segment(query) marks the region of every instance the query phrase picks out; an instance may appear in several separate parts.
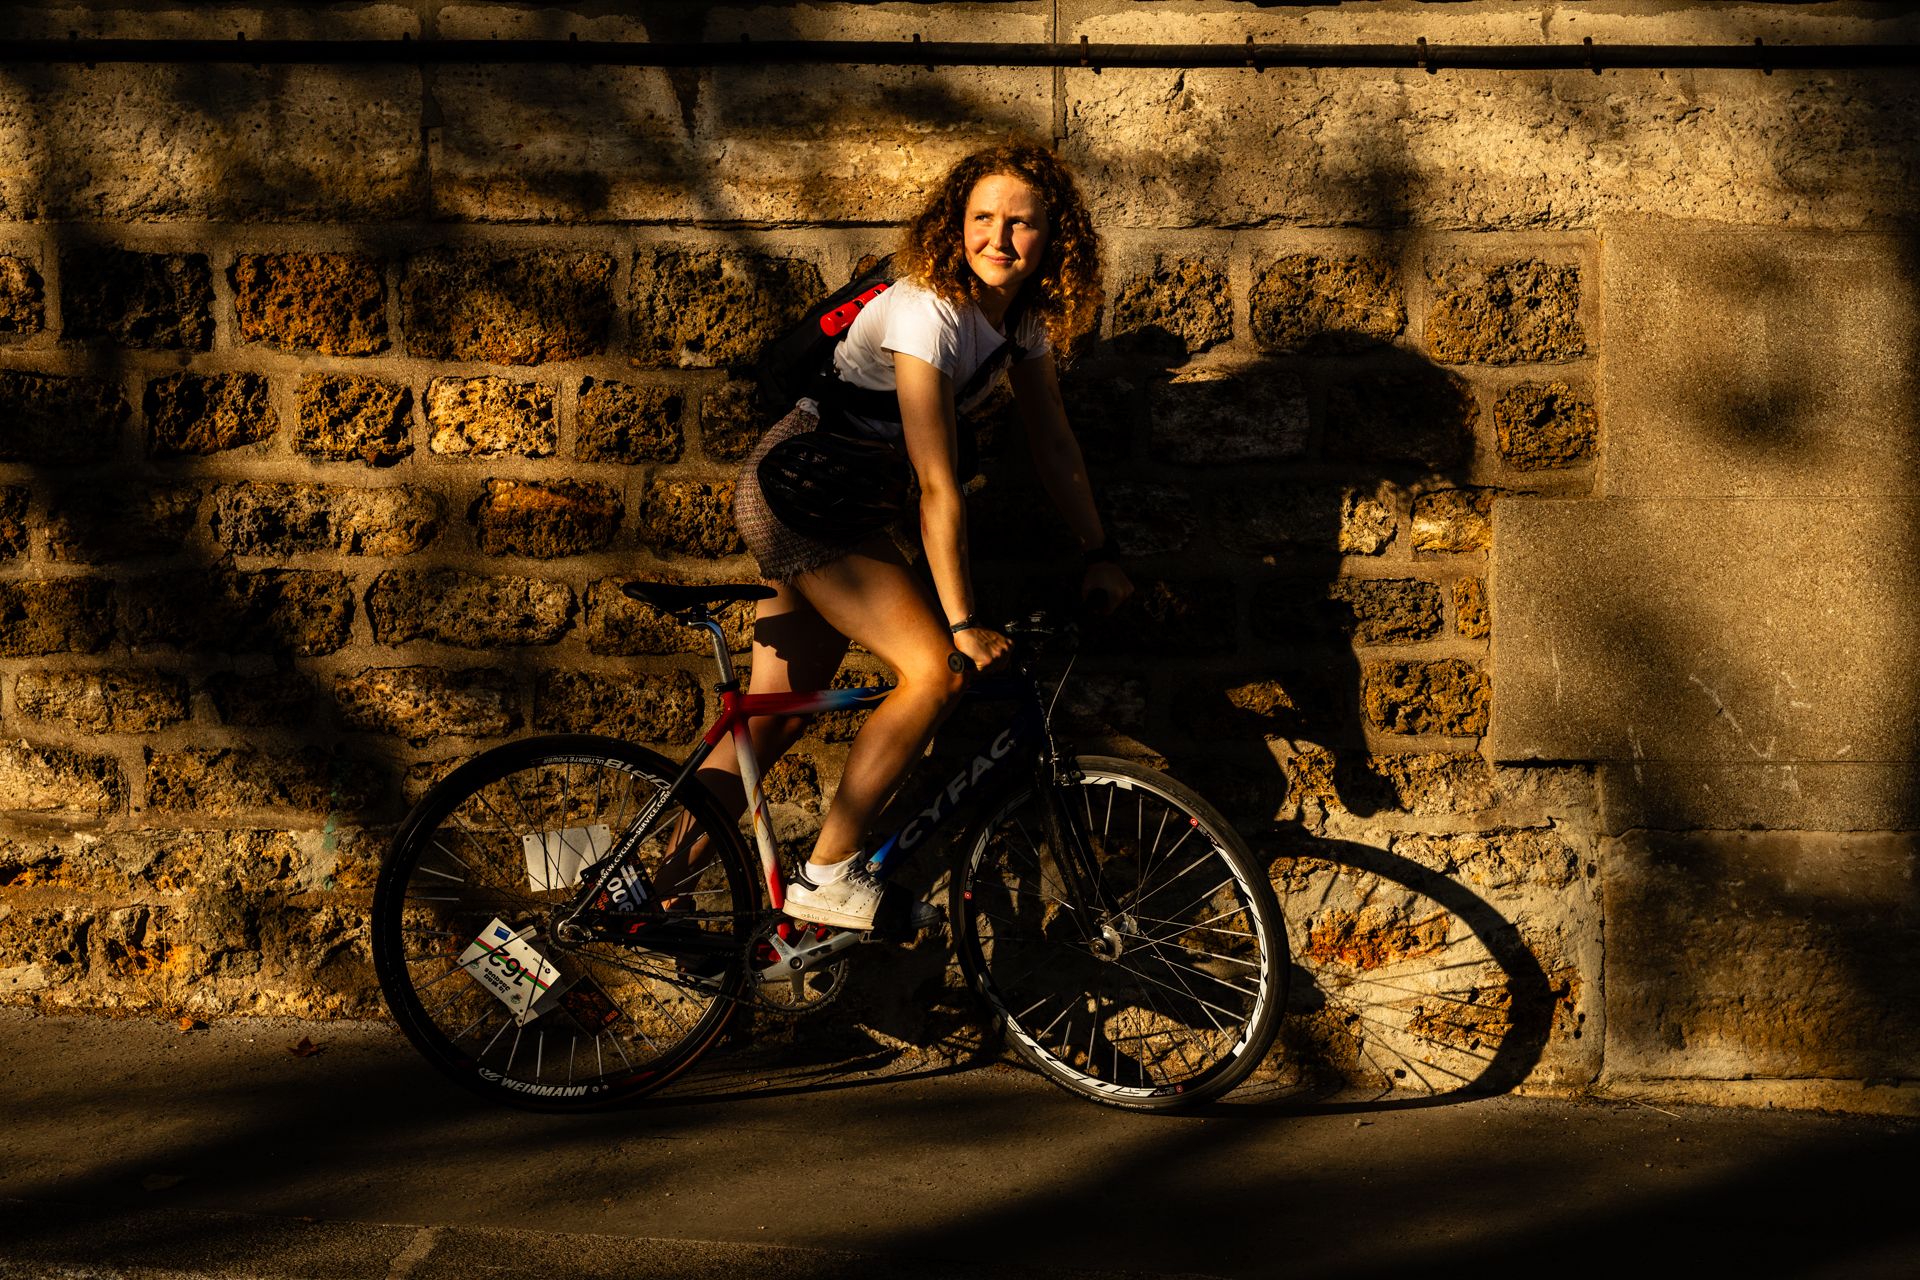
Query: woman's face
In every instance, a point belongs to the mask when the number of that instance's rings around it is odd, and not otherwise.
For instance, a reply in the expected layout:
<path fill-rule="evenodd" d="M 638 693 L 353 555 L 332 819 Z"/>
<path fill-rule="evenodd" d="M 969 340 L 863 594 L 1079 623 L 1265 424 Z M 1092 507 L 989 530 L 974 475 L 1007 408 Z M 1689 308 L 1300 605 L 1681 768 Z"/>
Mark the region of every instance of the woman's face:
<path fill-rule="evenodd" d="M 964 244 L 968 265 L 984 285 L 1009 297 L 1039 267 L 1047 236 L 1045 205 L 1039 193 L 1025 181 L 1010 175 L 990 175 L 980 180 L 969 195 L 964 218 Z"/>

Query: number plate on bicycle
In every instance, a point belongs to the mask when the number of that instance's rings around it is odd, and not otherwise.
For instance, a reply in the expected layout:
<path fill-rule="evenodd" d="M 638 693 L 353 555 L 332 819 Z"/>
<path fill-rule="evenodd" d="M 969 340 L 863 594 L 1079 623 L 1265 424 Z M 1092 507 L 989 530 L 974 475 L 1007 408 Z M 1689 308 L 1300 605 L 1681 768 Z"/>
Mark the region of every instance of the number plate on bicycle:
<path fill-rule="evenodd" d="M 556 993 L 559 970 L 530 944 L 531 933 L 517 933 L 495 917 L 462 955 L 459 963 L 481 984 L 511 1009 L 522 1026 L 546 1011 Z"/>
<path fill-rule="evenodd" d="M 611 828 L 605 824 L 533 832 L 521 837 L 531 888 L 536 892 L 571 889 L 578 885 L 583 868 L 597 861 L 611 849 L 614 840 Z"/>

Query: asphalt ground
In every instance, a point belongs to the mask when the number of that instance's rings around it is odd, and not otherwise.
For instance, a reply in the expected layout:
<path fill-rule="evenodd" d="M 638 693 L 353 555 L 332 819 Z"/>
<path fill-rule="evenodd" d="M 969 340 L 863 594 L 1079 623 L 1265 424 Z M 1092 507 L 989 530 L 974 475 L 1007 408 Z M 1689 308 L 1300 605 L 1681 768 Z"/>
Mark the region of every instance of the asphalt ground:
<path fill-rule="evenodd" d="M 574 1118 L 495 1109 L 441 1079 L 386 1026 L 237 1019 L 190 1032 L 166 1022 L 33 1016 L 1 1012 L 0 1277 L 695 1277 L 1222 1276 L 1593 1275 L 1912 1276 L 1920 1274 L 1920 1219 L 1913 1193 L 1920 1124 L 1881 1118 L 1512 1097 L 1468 1101 L 1300 1097 L 1232 1099 L 1195 1115 L 1149 1116 L 1092 1107 L 1009 1065 L 915 1072 L 872 1059 L 803 1061 L 751 1048 L 714 1056 L 668 1095 L 616 1112 Z"/>

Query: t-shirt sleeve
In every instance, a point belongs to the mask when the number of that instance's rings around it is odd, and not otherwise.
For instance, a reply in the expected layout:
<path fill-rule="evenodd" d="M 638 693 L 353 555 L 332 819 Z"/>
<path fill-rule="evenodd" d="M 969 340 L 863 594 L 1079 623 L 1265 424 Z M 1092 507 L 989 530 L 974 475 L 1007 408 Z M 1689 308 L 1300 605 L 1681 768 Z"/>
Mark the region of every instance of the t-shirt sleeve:
<path fill-rule="evenodd" d="M 1044 318 L 1036 314 L 1029 314 L 1022 317 L 1015 339 L 1022 353 L 1021 361 L 1034 360 L 1050 353 L 1050 344 Z"/>
<path fill-rule="evenodd" d="M 955 377 L 960 361 L 960 335 L 958 317 L 954 308 L 929 291 L 914 289 L 897 298 L 892 304 L 880 345 L 884 350 L 916 357 L 934 366 L 950 377 Z"/>

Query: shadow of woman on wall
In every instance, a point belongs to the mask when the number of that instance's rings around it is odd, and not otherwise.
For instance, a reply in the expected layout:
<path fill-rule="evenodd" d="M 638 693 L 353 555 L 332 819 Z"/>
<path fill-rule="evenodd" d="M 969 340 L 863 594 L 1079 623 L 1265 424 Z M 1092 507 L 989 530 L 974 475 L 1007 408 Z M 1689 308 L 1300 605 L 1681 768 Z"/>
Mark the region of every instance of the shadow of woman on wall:
<path fill-rule="evenodd" d="M 1464 488 L 1479 409 L 1464 380 L 1370 331 L 1322 330 L 1288 354 L 1197 353 L 1182 333 L 1151 323 L 1075 352 L 1065 391 L 1111 533 L 1126 553 L 1139 595 L 1114 617 L 1088 619 L 1082 657 L 1063 693 L 1057 726 L 1081 751 L 1132 756 L 1164 768 L 1218 804 L 1265 860 L 1286 912 L 1294 965 L 1281 1042 L 1265 1070 L 1235 1098 L 1292 1105 L 1337 1094 L 1335 1105 L 1414 1106 L 1509 1090 L 1531 1074 L 1568 1003 L 1512 920 L 1460 878 L 1444 842 L 1422 841 L 1421 832 L 1475 830 L 1467 815 L 1494 804 L 1493 770 L 1472 748 L 1485 727 L 1486 683 L 1476 654 L 1484 628 L 1484 583 L 1445 558 L 1417 559 L 1412 547 L 1445 542 L 1445 528 L 1415 530 L 1414 507 L 1454 510 L 1477 500 Z M 1002 613 L 1071 606 L 1078 556 L 1056 524 L 1022 517 L 1046 504 L 1003 417 L 985 431 L 990 480 L 971 512 L 971 535 L 984 594 Z"/>

